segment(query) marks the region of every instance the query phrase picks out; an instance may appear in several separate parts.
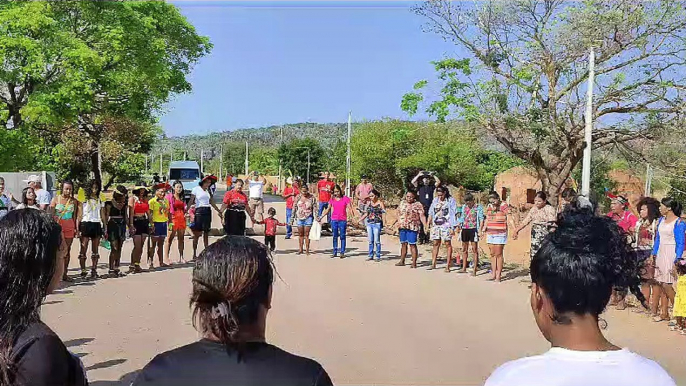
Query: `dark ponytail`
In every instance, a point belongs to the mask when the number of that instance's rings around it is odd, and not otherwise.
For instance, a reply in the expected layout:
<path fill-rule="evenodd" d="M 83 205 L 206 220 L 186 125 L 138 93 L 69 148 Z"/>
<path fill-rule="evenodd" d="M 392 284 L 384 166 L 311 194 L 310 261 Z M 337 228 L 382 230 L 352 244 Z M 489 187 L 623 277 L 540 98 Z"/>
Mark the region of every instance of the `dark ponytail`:
<path fill-rule="evenodd" d="M 227 236 L 207 247 L 198 257 L 193 273 L 193 290 L 190 302 L 193 309 L 193 325 L 201 334 L 212 334 L 230 349 L 236 349 L 239 354 L 239 359 L 245 343 L 245 337 L 241 334 L 244 327 L 254 324 L 258 319 L 260 307 L 268 305 L 269 293 L 274 277 L 274 272 L 269 251 L 265 245 L 247 237 L 239 236 Z"/>

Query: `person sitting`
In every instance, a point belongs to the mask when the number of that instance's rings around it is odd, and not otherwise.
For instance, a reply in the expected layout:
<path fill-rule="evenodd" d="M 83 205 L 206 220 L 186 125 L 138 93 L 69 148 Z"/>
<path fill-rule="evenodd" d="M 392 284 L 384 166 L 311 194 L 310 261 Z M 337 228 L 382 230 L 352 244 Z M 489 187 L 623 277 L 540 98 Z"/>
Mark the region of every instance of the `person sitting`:
<path fill-rule="evenodd" d="M 265 245 L 247 237 L 230 235 L 223 238 L 207 247 L 199 256 L 192 274 L 193 291 L 191 297 L 194 325 L 203 338 L 199 341 L 158 355 L 141 371 L 132 385 L 137 386 L 237 385 L 322 386 L 332 385 L 330 378 L 321 365 L 313 360 L 296 356 L 266 342 L 265 334 L 267 315 L 272 303 L 272 290 L 274 271 L 269 251 Z"/>
<path fill-rule="evenodd" d="M 612 219 L 593 215 L 587 210 L 569 210 L 557 221 L 557 229 L 546 237 L 537 254 L 532 259 L 530 269 L 532 282 L 530 301 L 535 320 L 540 331 L 553 346 L 547 353 L 506 363 L 497 369 L 486 382 L 486 386 L 507 386 L 511 385 L 542 386 L 614 385 L 631 386 L 675 386 L 674 380 L 658 364 L 626 349 L 619 348 L 605 338 L 599 326 L 599 316 L 607 306 L 614 286 L 624 286 L 629 288 L 645 306 L 645 298 L 638 289 L 640 281 L 640 265 L 626 240 L 625 234 Z"/>
<path fill-rule="evenodd" d="M 62 341 L 40 318 L 40 307 L 45 298 L 58 287 L 64 272 L 64 260 L 67 250 L 61 227 L 50 215 L 41 211 L 29 209 L 11 211 L 0 220 L 0 300 L 2 307 L 0 315 L 0 385 L 27 386 L 87 386 L 85 373 L 79 359 L 71 355 Z"/>

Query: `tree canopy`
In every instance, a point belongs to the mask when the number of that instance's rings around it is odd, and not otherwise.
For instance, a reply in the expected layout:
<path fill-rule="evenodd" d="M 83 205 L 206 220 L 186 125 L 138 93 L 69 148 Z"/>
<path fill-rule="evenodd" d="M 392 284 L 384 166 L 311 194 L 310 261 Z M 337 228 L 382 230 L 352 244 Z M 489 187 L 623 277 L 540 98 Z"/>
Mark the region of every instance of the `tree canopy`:
<path fill-rule="evenodd" d="M 78 140 L 87 154 L 90 166 L 88 172 L 94 174 L 96 181 L 101 182 L 102 169 L 121 175 L 129 174 L 131 167 L 138 168 L 140 156 L 136 152 L 150 147 L 149 128 L 154 124 L 161 107 L 173 94 L 189 91 L 191 86 L 186 77 L 194 63 L 212 48 L 208 39 L 199 35 L 175 6 L 162 1 L 112 1 L 102 2 L 80 1 L 42 2 L 21 1 L 4 2 L 0 3 L 0 56 L 5 64 L 0 72 L 0 114 L 6 130 L 29 129 L 39 134 L 65 130 L 71 133 L 70 140 Z M 117 157 L 103 157 L 101 146 L 121 141 L 111 137 L 113 124 L 139 130 L 128 133 L 128 141 L 139 142 L 131 153 L 122 152 L 110 146 L 109 151 Z M 122 165 L 100 165 L 101 160 L 125 165 L 126 172 L 115 170 Z"/>
<path fill-rule="evenodd" d="M 686 17 L 683 1 L 660 0 L 648 2 L 637 0 L 589 0 L 581 2 L 568 2 L 560 0 L 492 1 L 466 3 L 443 0 L 431 0 L 419 5 L 414 11 L 427 19 L 426 29 L 463 48 L 469 54 L 461 58 L 447 58 L 434 62 L 440 88 L 436 90 L 439 98 L 428 103 L 426 111 L 441 121 L 451 116 L 462 117 L 495 138 L 513 154 L 534 167 L 546 190 L 556 195 L 581 159 L 584 147 L 584 113 L 590 47 L 595 49 L 596 79 L 593 101 L 593 149 L 612 146 L 630 149 L 636 142 L 647 141 L 683 123 L 684 99 L 686 91 Z M 401 105 L 406 112 L 416 113 L 434 84 L 425 80 L 415 83 L 415 90 L 404 96 Z"/>

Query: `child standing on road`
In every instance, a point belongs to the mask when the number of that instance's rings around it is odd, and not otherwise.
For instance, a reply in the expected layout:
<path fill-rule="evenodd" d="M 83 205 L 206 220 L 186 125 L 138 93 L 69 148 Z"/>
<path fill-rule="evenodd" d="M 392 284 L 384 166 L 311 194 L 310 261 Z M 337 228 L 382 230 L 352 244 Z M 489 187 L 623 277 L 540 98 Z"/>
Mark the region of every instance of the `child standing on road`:
<path fill-rule="evenodd" d="M 260 224 L 265 224 L 265 239 L 264 243 L 268 246 L 271 252 L 274 252 L 275 248 L 275 244 L 276 236 L 277 226 L 286 226 L 287 224 L 279 222 L 275 217 L 276 211 L 272 206 L 268 210 L 269 217 L 263 220 L 260 220 L 255 223 Z"/>
<path fill-rule="evenodd" d="M 673 315 L 676 319 L 676 323 L 675 330 L 680 331 L 681 335 L 686 335 L 686 259 L 680 259 L 675 262 L 675 270 L 678 276 L 676 288 L 676 294 L 674 302 Z"/>

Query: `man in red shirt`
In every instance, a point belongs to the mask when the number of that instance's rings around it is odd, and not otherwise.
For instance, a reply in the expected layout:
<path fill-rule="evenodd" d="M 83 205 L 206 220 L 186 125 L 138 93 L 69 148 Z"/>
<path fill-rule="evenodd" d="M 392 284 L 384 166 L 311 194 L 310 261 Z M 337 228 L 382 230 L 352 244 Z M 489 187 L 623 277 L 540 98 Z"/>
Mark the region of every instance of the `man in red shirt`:
<path fill-rule="evenodd" d="M 291 221 L 293 209 L 294 199 L 297 194 L 299 190 L 299 186 L 294 182 L 292 177 L 288 177 L 286 181 L 286 186 L 284 190 L 282 195 L 286 200 L 286 216 L 287 230 L 286 239 L 290 239 L 292 235 L 292 230 Z"/>
<path fill-rule="evenodd" d="M 330 180 L 330 172 L 324 172 L 323 179 L 318 182 L 317 187 L 319 196 L 318 197 L 319 204 L 318 209 L 318 216 L 321 217 L 323 212 L 329 205 L 335 183 Z M 330 212 L 327 216 L 327 222 L 330 223 Z"/>

